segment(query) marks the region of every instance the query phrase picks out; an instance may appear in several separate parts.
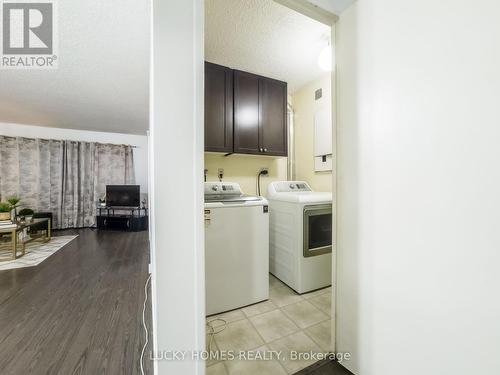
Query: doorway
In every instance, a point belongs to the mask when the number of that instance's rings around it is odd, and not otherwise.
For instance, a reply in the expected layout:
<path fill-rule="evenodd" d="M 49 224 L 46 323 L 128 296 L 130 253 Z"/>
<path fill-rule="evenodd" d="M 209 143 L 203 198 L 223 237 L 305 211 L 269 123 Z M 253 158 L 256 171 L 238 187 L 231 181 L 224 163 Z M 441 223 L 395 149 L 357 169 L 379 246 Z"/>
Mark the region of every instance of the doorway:
<path fill-rule="evenodd" d="M 281 2 L 262 0 L 254 2 L 205 0 L 205 180 L 212 185 L 204 190 L 211 196 L 221 197 L 221 190 L 234 184 L 243 194 L 263 197 L 268 200 L 270 214 L 257 216 L 255 220 L 269 220 L 269 272 L 266 298 L 253 290 L 245 302 L 231 305 L 235 295 L 245 300 L 246 290 L 237 293 L 243 282 L 235 273 L 242 277 L 255 266 L 247 258 L 249 252 L 257 252 L 262 245 L 247 248 L 244 243 L 231 242 L 232 235 L 214 234 L 219 214 L 211 199 L 205 206 L 205 286 L 207 303 L 206 334 L 206 349 L 210 356 L 206 362 L 208 374 L 261 373 L 283 374 L 297 372 L 315 363 L 321 355 L 334 351 L 332 314 L 334 263 L 332 259 L 334 214 L 332 207 L 333 179 L 333 74 L 330 67 L 323 70 L 325 52 L 331 61 L 332 30 L 333 18 L 326 25 Z M 268 191 L 270 185 L 283 183 L 289 194 L 325 192 L 325 201 L 314 200 L 309 204 L 290 204 L 290 211 L 281 207 Z M 288 116 L 288 130 L 283 137 L 279 130 L 273 132 L 273 149 L 266 147 L 266 130 L 262 130 L 261 118 L 271 117 L 280 124 L 283 115 Z M 276 84 L 273 106 L 276 110 L 271 116 L 261 115 L 270 94 L 260 96 L 260 90 L 270 84 Z M 260 238 L 251 225 L 245 225 L 245 243 L 251 242 L 249 238 Z M 239 230 L 236 217 L 227 228 L 233 234 Z M 287 90 L 284 106 L 280 88 L 284 85 Z M 266 358 L 243 358 L 237 353 Z M 283 139 L 288 140 L 288 152 L 279 153 L 285 149 Z M 253 122 L 260 128 L 259 132 L 252 133 Z M 282 232 L 293 233 L 281 240 Z M 217 258 L 217 251 L 222 251 L 225 257 Z M 288 228 L 287 215 L 293 217 Z M 260 269 L 255 268 L 255 275 L 261 275 Z M 294 354 L 302 354 L 302 358 L 294 358 Z M 216 236 L 220 242 L 212 242 Z M 233 132 L 228 136 L 228 127 Z"/>
<path fill-rule="evenodd" d="M 203 106 L 203 30 L 199 27 L 203 24 L 204 12 L 199 1 L 191 1 L 181 4 L 165 4 L 157 1 L 154 14 L 155 24 L 155 45 L 158 49 L 154 56 L 155 67 L 171 64 L 172 70 L 155 68 L 154 81 L 154 101 L 152 115 L 153 180 L 152 187 L 155 204 L 153 241 L 155 248 L 153 287 L 153 298 L 155 302 L 155 350 L 166 350 L 181 347 L 196 351 L 206 351 L 206 331 L 204 274 L 205 270 L 203 184 L 203 170 L 208 169 L 207 180 L 219 178 L 219 168 L 216 162 L 207 169 L 206 162 L 218 158 L 224 161 L 230 160 L 244 168 L 260 171 L 261 167 L 267 168 L 270 175 L 283 169 L 285 173 L 282 179 L 286 181 L 287 159 L 262 156 L 252 156 L 242 163 L 239 155 L 204 155 L 203 119 L 204 115 Z M 205 360 L 193 361 L 157 361 L 158 371 L 184 373 L 203 373 L 207 370 Z M 255 194 L 257 173 L 241 182 L 243 189 Z M 189 42 L 194 41 L 195 49 L 188 48 L 176 37 L 181 29 Z M 271 287 L 282 292 L 287 289 L 270 276 Z M 223 180 L 236 171 L 223 165 Z M 281 294 L 282 299 L 295 298 L 300 302 L 306 298 Z M 276 367 L 286 372 L 293 372 L 278 361 Z M 164 171 L 174 169 L 180 172 L 173 177 Z M 326 293 L 333 302 L 333 289 Z M 331 329 L 320 329 L 324 333 L 333 330 L 334 323 Z M 173 299 L 176 303 L 176 310 L 171 309 Z M 175 127 L 161 125 L 175 122 Z M 165 103 L 176 103 L 175 107 L 171 105 L 165 107 Z M 265 342 L 254 349 L 260 348 L 268 344 L 260 337 Z M 175 87 L 180 88 L 174 92 L 168 88 Z M 332 230 L 336 224 L 333 215 Z M 168 51 L 164 49 L 165 44 L 169 46 Z M 226 371 L 226 363 L 221 366 Z M 330 95 L 332 104 L 334 95 Z M 214 342 L 218 344 L 216 334 Z M 171 184 L 174 177 L 176 184 Z"/>

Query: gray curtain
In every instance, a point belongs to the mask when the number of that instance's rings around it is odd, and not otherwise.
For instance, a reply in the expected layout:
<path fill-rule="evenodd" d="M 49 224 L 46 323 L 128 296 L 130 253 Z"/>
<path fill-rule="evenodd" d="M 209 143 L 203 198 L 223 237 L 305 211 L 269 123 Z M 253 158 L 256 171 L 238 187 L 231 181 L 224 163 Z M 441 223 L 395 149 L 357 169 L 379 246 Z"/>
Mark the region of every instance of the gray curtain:
<path fill-rule="evenodd" d="M 31 208 L 39 212 L 52 212 L 54 216 L 54 228 L 68 228 L 87 227 L 95 224 L 96 202 L 105 195 L 105 187 L 109 184 L 135 184 L 133 150 L 132 146 L 69 141 L 33 139 L 0 136 L 0 199 L 4 200 L 12 196 L 19 196 L 22 200 L 22 206 Z"/>

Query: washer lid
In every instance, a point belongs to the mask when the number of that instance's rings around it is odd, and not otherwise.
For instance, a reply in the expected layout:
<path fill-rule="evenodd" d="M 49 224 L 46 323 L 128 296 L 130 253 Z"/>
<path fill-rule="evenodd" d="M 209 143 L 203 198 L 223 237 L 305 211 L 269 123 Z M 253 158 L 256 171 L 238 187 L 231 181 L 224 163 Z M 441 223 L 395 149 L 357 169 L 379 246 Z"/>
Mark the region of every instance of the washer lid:
<path fill-rule="evenodd" d="M 205 195 L 205 203 L 213 203 L 217 202 L 226 203 L 238 203 L 251 202 L 262 201 L 263 199 L 264 198 L 258 196 L 238 195 L 218 195 L 213 194 L 209 195 Z"/>

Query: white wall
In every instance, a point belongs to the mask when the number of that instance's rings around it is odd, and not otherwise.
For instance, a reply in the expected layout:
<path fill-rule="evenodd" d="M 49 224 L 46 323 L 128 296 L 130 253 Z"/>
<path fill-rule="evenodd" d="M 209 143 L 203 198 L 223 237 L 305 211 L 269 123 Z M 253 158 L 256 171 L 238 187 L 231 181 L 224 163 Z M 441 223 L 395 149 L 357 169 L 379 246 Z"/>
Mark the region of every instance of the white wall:
<path fill-rule="evenodd" d="M 255 155 L 245 155 L 233 154 L 227 157 L 219 153 L 205 153 L 205 168 L 208 169 L 207 177 L 207 181 L 218 181 L 218 168 L 224 168 L 224 176 L 223 181 L 228 182 L 235 182 L 239 184 L 245 194 L 253 195 L 257 195 L 257 175 L 262 168 L 268 168 L 269 175 L 265 176 L 261 176 L 261 195 L 266 197 L 268 185 L 272 182 L 287 180 L 287 158 L 281 157 L 278 158 Z"/>
<path fill-rule="evenodd" d="M 295 163 L 296 179 L 307 181 L 315 191 L 332 191 L 332 171 L 315 172 L 314 143 L 314 123 L 316 111 L 325 110 L 331 110 L 332 106 L 331 88 L 332 84 L 332 78 L 330 73 L 326 73 L 320 78 L 309 83 L 293 94 L 294 124 L 295 150 Z M 322 88 L 322 99 L 315 100 L 315 90 Z"/>
<path fill-rule="evenodd" d="M 126 134 L 88 131 L 25 125 L 4 123 L 0 123 L 0 135 L 20 137 L 67 140 L 120 144 L 127 144 L 137 146 L 134 150 L 134 156 L 136 183 L 141 186 L 141 193 L 147 194 L 148 190 L 148 141 L 146 136 Z"/>
<path fill-rule="evenodd" d="M 496 0 L 467 1 L 463 0 L 443 1 L 360 0 L 340 17 L 337 32 L 338 83 L 339 87 L 338 150 L 338 351 L 352 351 L 353 361 L 344 363 L 357 374 L 404 375 L 421 374 L 500 374 L 500 300 L 499 296 L 500 278 L 500 22 L 500 3 Z"/>
<path fill-rule="evenodd" d="M 153 266 L 153 310 L 155 350 L 205 350 L 204 255 L 203 196 L 203 152 L 204 148 L 203 109 L 203 79 L 204 64 L 203 32 L 204 16 L 202 0 L 173 1 L 153 0 L 153 50 L 151 134 L 152 140 L 153 180 L 152 184 L 153 218 L 152 224 Z M 204 361 L 158 361 L 155 374 L 167 375 L 174 374 L 204 374 L 205 366 Z"/>

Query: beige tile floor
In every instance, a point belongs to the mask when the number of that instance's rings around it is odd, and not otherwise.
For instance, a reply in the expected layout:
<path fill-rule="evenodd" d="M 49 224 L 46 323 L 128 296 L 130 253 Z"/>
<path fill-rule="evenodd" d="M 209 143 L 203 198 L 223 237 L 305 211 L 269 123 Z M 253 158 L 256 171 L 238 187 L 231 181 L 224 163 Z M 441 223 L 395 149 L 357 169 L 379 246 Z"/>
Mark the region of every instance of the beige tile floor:
<path fill-rule="evenodd" d="M 246 351 L 263 353 L 270 350 L 282 352 L 282 356 L 278 358 L 259 360 L 246 360 L 242 359 L 224 360 L 217 358 L 207 361 L 207 375 L 267 375 L 292 374 L 314 363 L 313 359 L 297 359 L 291 358 L 291 351 L 304 352 L 326 353 L 330 351 L 331 313 L 331 288 L 326 288 L 303 295 L 299 295 L 270 274 L 270 300 L 261 303 L 207 318 L 207 322 L 219 317 L 227 322 L 227 328 L 214 336 L 212 343 L 212 352 L 233 351 Z M 207 335 L 207 347 L 210 340 Z M 214 322 L 214 327 L 221 322 Z"/>

